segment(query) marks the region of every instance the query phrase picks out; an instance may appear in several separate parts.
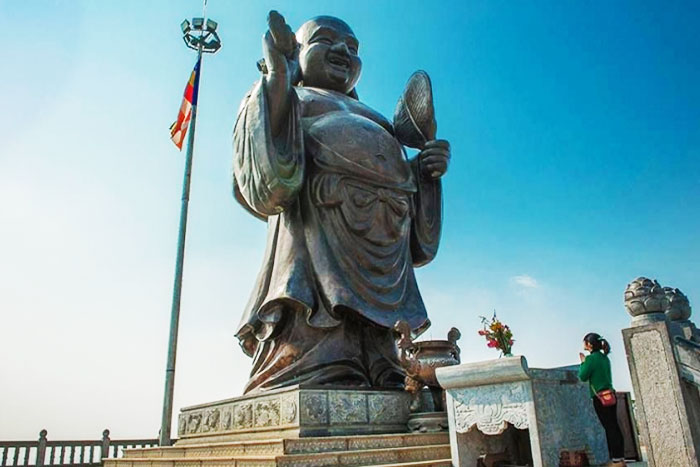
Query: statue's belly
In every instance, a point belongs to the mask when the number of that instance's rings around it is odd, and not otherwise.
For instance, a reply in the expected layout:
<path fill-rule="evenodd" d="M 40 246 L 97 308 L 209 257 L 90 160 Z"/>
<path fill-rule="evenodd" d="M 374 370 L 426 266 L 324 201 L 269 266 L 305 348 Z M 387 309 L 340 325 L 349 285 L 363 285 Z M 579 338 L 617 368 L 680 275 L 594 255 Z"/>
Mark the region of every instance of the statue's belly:
<path fill-rule="evenodd" d="M 363 180 L 391 186 L 403 185 L 412 180 L 410 168 L 404 156 L 402 147 L 388 131 L 377 123 L 363 116 L 344 111 L 330 112 L 315 120 L 305 131 L 305 142 L 307 154 L 321 170 L 355 176 Z"/>
<path fill-rule="evenodd" d="M 379 258 L 394 258 L 387 262 L 387 270 L 394 266 L 404 253 L 403 249 L 408 237 L 411 215 L 411 197 L 416 188 L 409 163 L 405 160 L 402 147 L 390 133 L 377 123 L 365 117 L 344 111 L 327 113 L 305 129 L 306 155 L 312 162 L 307 185 L 307 189 L 313 209 L 320 209 L 317 214 L 327 236 L 339 238 L 334 244 L 350 243 L 347 247 L 353 250 L 352 256 L 357 259 L 366 254 L 365 263 L 379 265 Z M 383 251 L 377 254 L 376 247 Z"/>

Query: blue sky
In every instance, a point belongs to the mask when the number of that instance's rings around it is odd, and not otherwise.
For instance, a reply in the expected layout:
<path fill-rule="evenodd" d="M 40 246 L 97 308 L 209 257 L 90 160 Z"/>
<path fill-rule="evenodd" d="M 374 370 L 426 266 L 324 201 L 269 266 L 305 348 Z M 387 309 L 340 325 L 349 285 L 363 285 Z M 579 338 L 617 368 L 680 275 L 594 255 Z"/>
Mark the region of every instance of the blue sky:
<path fill-rule="evenodd" d="M 495 311 L 515 330 L 515 352 L 525 355 L 533 368 L 575 364 L 584 333 L 595 330 L 610 339 L 617 389 L 631 388 L 619 331 L 630 323 L 621 301 L 626 283 L 640 275 L 658 278 L 662 284 L 681 288 L 693 302 L 700 294 L 700 86 L 700 5 L 696 2 L 387 2 L 229 2 L 209 0 L 208 14 L 219 23 L 224 49 L 203 61 L 176 382 L 176 407 L 239 395 L 251 367 L 232 337 L 264 252 L 265 225 L 244 212 L 230 197 L 231 131 L 240 99 L 256 79 L 267 10 L 277 8 L 294 28 L 310 17 L 324 13 L 341 17 L 356 31 L 364 64 L 358 91 L 361 100 L 389 117 L 409 75 L 418 68 L 429 72 L 434 86 L 439 136 L 452 142 L 453 160 L 444 181 L 445 220 L 441 250 L 435 261 L 417 273 L 433 325 L 426 337 L 442 338 L 453 325 L 461 329 L 464 362 L 497 357 L 478 337 L 479 317 Z M 0 412 L 14 424 L 0 424 L 0 438 L 34 438 L 42 427 L 55 437 L 96 437 L 108 426 L 115 437 L 154 436 L 159 426 L 183 160 L 167 136 L 195 58 L 180 40 L 179 22 L 202 13 L 200 1 L 1 1 L 3 111 L 0 115 L 0 356 Z"/>

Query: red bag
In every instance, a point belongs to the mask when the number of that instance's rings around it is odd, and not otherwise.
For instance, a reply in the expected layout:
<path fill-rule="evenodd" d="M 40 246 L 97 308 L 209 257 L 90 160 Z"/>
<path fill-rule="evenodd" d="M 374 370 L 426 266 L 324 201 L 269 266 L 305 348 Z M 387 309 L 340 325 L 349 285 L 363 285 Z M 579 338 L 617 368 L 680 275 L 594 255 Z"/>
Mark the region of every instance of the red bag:
<path fill-rule="evenodd" d="M 615 391 L 611 389 L 606 389 L 596 393 L 596 396 L 600 402 L 603 407 L 607 407 L 615 405 L 617 401 Z"/>

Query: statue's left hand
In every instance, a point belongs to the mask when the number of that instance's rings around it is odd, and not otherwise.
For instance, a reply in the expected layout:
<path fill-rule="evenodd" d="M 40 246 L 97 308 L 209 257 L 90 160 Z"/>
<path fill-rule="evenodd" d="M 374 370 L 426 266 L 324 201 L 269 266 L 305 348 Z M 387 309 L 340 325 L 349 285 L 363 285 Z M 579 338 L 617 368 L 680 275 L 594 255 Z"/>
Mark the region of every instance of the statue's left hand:
<path fill-rule="evenodd" d="M 451 155 L 449 142 L 445 140 L 433 140 L 427 142 L 424 148 L 418 155 L 419 165 L 423 176 L 430 179 L 438 179 L 446 173 Z"/>

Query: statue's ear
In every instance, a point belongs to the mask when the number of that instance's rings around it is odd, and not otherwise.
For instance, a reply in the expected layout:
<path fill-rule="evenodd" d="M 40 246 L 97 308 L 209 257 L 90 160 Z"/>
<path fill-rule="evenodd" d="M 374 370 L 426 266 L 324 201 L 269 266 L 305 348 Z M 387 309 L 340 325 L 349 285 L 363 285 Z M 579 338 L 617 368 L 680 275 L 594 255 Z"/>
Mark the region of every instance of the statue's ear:
<path fill-rule="evenodd" d="M 354 88 L 349 92 L 347 94 L 348 96 L 356 100 L 359 100 L 358 94 L 357 93 L 356 88 Z"/>

